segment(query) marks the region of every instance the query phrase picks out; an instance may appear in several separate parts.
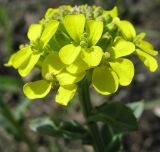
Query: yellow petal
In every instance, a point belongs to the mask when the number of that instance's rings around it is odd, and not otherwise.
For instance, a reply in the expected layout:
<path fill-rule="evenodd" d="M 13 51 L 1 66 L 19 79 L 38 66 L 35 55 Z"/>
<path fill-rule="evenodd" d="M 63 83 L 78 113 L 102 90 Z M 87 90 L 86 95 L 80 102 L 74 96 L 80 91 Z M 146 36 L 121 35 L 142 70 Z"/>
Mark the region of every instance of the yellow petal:
<path fill-rule="evenodd" d="M 21 76 L 24 77 L 28 75 L 34 67 L 38 61 L 40 57 L 40 54 L 32 54 L 29 59 L 29 60 L 26 61 L 23 65 L 18 68 L 18 71 Z"/>
<path fill-rule="evenodd" d="M 111 62 L 109 62 L 109 63 L 111 67 L 116 73 L 119 79 L 119 81 L 120 85 L 125 86 L 129 85 L 131 82 L 133 78 L 134 74 L 134 67 L 133 63 L 129 60 L 124 58 L 120 58 L 115 60 Z"/>
<path fill-rule="evenodd" d="M 128 21 L 124 20 L 120 20 L 122 21 L 117 21 L 116 24 L 117 24 L 120 31 L 124 38 L 127 40 L 133 41 L 136 36 L 136 32 L 133 25 Z"/>
<path fill-rule="evenodd" d="M 135 39 L 134 41 L 136 42 L 140 42 L 141 41 L 145 38 L 146 34 L 147 33 L 141 32 L 143 33 L 138 34 Z"/>
<path fill-rule="evenodd" d="M 78 14 L 74 15 L 69 15 L 65 16 L 64 21 L 64 25 L 66 29 L 66 30 L 71 37 L 75 42 L 79 42 L 80 40 L 80 38 L 84 30 L 85 24 L 85 20 L 86 20 L 84 15 L 82 14 Z"/>
<path fill-rule="evenodd" d="M 72 44 L 68 44 L 70 45 L 67 45 L 63 47 L 62 48 L 59 53 L 59 56 L 61 60 L 64 64 L 70 64 L 74 62 L 78 56 L 81 50 L 81 47 L 79 46 L 77 47 Z"/>
<path fill-rule="evenodd" d="M 102 21 L 90 20 L 87 22 L 87 32 L 89 36 L 88 35 L 89 46 L 95 45 L 99 40 L 101 38 L 103 30 L 103 22 Z"/>
<path fill-rule="evenodd" d="M 20 51 L 19 51 L 15 53 L 11 60 L 12 64 L 13 67 L 17 69 L 18 68 L 21 66 L 24 66 L 22 65 L 26 63 L 26 61 L 28 61 L 32 53 L 32 51 L 29 45 L 28 47 L 27 47 L 22 48 Z"/>
<path fill-rule="evenodd" d="M 23 90 L 24 94 L 30 99 L 44 98 L 42 97 L 44 97 L 50 92 L 52 85 L 51 83 L 44 80 L 37 80 L 39 81 L 31 82 L 30 82 L 24 85 Z"/>
<path fill-rule="evenodd" d="M 7 63 L 4 64 L 4 66 L 9 67 L 13 65 L 13 60 L 16 55 L 16 53 L 12 54 Z"/>
<path fill-rule="evenodd" d="M 57 93 L 55 98 L 56 102 L 62 105 L 67 106 L 69 102 L 74 96 L 77 90 L 77 85 L 73 84 L 72 85 L 62 86 L 60 86 Z"/>
<path fill-rule="evenodd" d="M 154 50 L 154 49 L 151 43 L 150 43 L 146 41 L 141 41 L 139 45 L 139 48 L 149 54 L 153 56 L 156 56 L 158 53 L 158 51 Z"/>
<path fill-rule="evenodd" d="M 139 58 L 151 72 L 154 72 L 158 67 L 158 65 L 157 60 L 147 53 L 144 52 L 138 49 L 136 49 L 136 54 L 137 54 Z"/>
<path fill-rule="evenodd" d="M 72 64 L 66 67 L 66 70 L 71 73 L 74 74 L 80 73 L 88 69 L 89 68 L 87 64 L 80 58 L 78 57 Z"/>
<path fill-rule="evenodd" d="M 51 20 L 44 29 L 40 39 L 43 44 L 43 49 L 45 47 L 54 35 L 56 32 L 58 28 L 59 24 L 59 22 L 55 20 Z"/>
<path fill-rule="evenodd" d="M 118 88 L 119 82 L 118 83 L 118 78 L 115 72 L 110 69 L 109 67 L 105 66 L 101 65 L 103 66 L 96 67 L 93 71 L 92 78 L 92 85 L 96 91 L 100 93 L 101 94 L 106 95 L 116 92 Z"/>
<path fill-rule="evenodd" d="M 56 9 L 50 8 L 46 11 L 45 15 L 45 19 L 49 18 L 47 17 L 52 17 L 55 13 L 59 11 L 59 8 L 54 8 Z"/>
<path fill-rule="evenodd" d="M 103 53 L 102 49 L 98 46 L 92 46 L 91 48 L 87 48 L 82 50 L 82 59 L 86 62 L 89 67 L 97 66 L 100 62 L 102 58 L 103 54 Z"/>
<path fill-rule="evenodd" d="M 43 27 L 42 29 L 42 25 L 38 24 L 32 24 L 29 28 L 27 35 L 30 41 L 35 41 L 39 38 L 40 38 L 42 31 Z"/>
<path fill-rule="evenodd" d="M 54 52 L 54 53 L 49 54 L 45 59 L 42 65 L 42 75 L 45 79 L 46 74 L 49 73 L 53 73 L 55 75 L 59 73 L 64 67 L 64 65 L 61 61 L 59 57 L 58 52 Z"/>
<path fill-rule="evenodd" d="M 78 82 L 84 78 L 85 74 L 85 72 L 84 72 L 77 74 L 72 74 L 66 71 L 63 71 L 57 75 L 56 76 L 57 80 L 58 80 L 60 85 L 68 85 L 73 84 L 77 82 Z"/>
<path fill-rule="evenodd" d="M 135 51 L 135 45 L 131 42 L 125 40 L 119 37 L 118 37 L 114 43 L 115 43 L 114 46 L 115 47 L 113 47 L 109 50 L 107 50 L 111 53 L 111 57 L 113 58 L 117 58 L 129 55 Z"/>
<path fill-rule="evenodd" d="M 113 18 L 118 16 L 118 9 L 115 5 L 115 7 L 112 7 L 114 8 L 108 11 L 103 11 L 103 15 L 109 15 Z"/>

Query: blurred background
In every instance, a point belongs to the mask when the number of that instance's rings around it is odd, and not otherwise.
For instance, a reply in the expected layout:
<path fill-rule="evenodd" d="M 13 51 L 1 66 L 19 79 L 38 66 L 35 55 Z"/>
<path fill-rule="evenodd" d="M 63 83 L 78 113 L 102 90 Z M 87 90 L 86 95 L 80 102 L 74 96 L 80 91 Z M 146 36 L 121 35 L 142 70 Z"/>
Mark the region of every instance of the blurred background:
<path fill-rule="evenodd" d="M 70 142 L 62 139 L 55 139 L 48 136 L 44 136 L 38 135 L 29 129 L 29 121 L 34 118 L 49 115 L 56 119 L 65 120 L 75 119 L 81 122 L 83 122 L 77 97 L 76 96 L 67 108 L 60 106 L 53 102 L 53 96 L 54 92 L 44 100 L 37 100 L 33 102 L 27 100 L 24 96 L 22 91 L 22 87 L 25 81 L 31 80 L 36 72 L 36 70 L 26 78 L 22 79 L 15 69 L 3 67 L 3 64 L 7 62 L 11 54 L 17 51 L 21 43 L 26 43 L 28 42 L 26 34 L 30 24 L 37 22 L 42 18 L 47 8 L 53 7 L 57 7 L 61 5 L 75 5 L 86 4 L 93 5 L 95 4 L 101 6 L 106 9 L 110 9 L 115 5 L 117 5 L 121 19 L 127 19 L 133 23 L 136 27 L 138 32 L 147 32 L 147 40 L 151 42 L 155 47 L 156 50 L 160 50 L 160 0 L 82 0 L 0 0 L 0 152 L 27 152 L 31 151 L 27 147 L 26 142 L 31 145 L 34 144 L 37 148 L 39 152 L 92 152 L 92 149 L 88 146 L 82 147 L 80 141 L 74 141 Z M 124 152 L 160 152 L 160 73 L 159 69 L 154 73 L 150 73 L 139 60 L 134 59 L 136 73 L 133 81 L 131 85 L 127 87 L 121 87 L 117 93 L 113 95 L 105 97 L 98 94 L 91 90 L 93 104 L 98 105 L 106 101 L 120 101 L 126 103 L 144 100 L 144 111 L 139 121 L 139 130 L 125 135 L 123 139 Z M 19 132 L 16 130 L 22 130 Z"/>

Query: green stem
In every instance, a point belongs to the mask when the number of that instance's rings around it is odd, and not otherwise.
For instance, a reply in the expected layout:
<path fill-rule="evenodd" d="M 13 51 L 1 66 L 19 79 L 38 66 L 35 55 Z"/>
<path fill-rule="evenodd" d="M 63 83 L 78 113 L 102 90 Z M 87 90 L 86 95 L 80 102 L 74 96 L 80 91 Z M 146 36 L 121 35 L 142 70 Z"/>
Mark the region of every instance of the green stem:
<path fill-rule="evenodd" d="M 17 120 L 15 118 L 7 104 L 3 101 L 2 100 L 1 98 L 0 100 L 0 104 L 2 111 L 3 114 L 7 119 L 14 127 L 22 140 L 28 145 L 28 150 L 29 148 L 30 152 L 37 152 L 35 145 L 33 144 L 30 138 L 26 135 L 26 131 L 23 126 L 19 124 Z"/>
<path fill-rule="evenodd" d="M 88 117 L 91 115 L 91 111 L 93 110 L 91 103 L 90 97 L 89 86 L 88 82 L 86 79 L 82 81 L 79 85 L 79 94 L 80 102 L 83 113 L 84 116 L 90 133 L 92 140 L 93 147 L 95 151 L 96 152 L 105 152 L 105 147 L 104 142 L 99 132 L 99 130 L 97 124 L 93 122 L 91 123 L 92 122 L 87 122 Z"/>

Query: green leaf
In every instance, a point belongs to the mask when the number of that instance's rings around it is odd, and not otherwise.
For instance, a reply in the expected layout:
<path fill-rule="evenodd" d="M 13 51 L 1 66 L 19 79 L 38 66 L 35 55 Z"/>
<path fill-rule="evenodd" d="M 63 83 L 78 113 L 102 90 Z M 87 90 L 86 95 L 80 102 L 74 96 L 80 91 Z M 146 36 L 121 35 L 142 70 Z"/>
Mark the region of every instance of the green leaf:
<path fill-rule="evenodd" d="M 132 108 L 132 112 L 133 111 L 136 118 L 139 119 L 141 116 L 144 110 L 144 101 L 137 101 L 139 102 L 135 102 L 127 104 L 127 105 L 131 110 Z"/>
<path fill-rule="evenodd" d="M 104 151 L 111 152 L 115 152 L 119 151 L 121 146 L 122 140 L 121 136 L 123 135 L 119 134 L 118 134 L 114 132 L 112 128 L 108 125 L 105 124 L 102 128 L 101 130 L 101 134 L 105 143 L 106 147 L 106 150 Z"/>
<path fill-rule="evenodd" d="M 112 102 L 114 103 L 105 104 L 101 106 L 94 112 L 92 116 L 90 116 L 88 120 L 89 122 L 96 121 L 101 121 L 105 123 L 108 123 L 116 132 L 121 133 L 128 131 L 132 131 L 137 129 L 138 127 L 137 121 L 136 118 L 133 113 L 132 110 L 123 104 L 119 102 Z"/>
<path fill-rule="evenodd" d="M 88 135 L 89 134 L 87 130 L 87 129 L 84 128 L 81 124 L 76 121 L 64 121 L 66 122 L 62 122 L 60 125 L 60 130 L 63 130 L 63 137 L 69 139 L 85 139 Z"/>
<path fill-rule="evenodd" d="M 33 131 L 38 133 L 47 135 L 52 136 L 53 136 L 57 137 L 62 136 L 62 132 L 60 131 L 59 126 L 48 117 L 40 117 L 42 118 L 37 118 L 32 120 L 31 122 L 30 120 L 30 127 L 32 131 L 33 129 Z"/>
<path fill-rule="evenodd" d="M 87 136 L 88 138 L 88 132 L 81 124 L 76 121 L 67 121 L 59 123 L 57 123 L 52 120 L 48 117 L 43 117 L 41 118 L 37 118 L 31 121 L 30 124 L 30 128 L 34 131 L 41 134 L 57 137 L 63 137 L 63 138 L 71 140 L 76 139 L 86 139 Z"/>
<path fill-rule="evenodd" d="M 75 15 L 69 15 L 65 16 L 64 21 L 64 25 L 66 29 L 66 30 L 71 37 L 75 42 L 80 42 L 80 38 L 84 30 L 85 24 L 85 20 L 86 20 L 84 15 L 82 14 L 77 14 Z"/>

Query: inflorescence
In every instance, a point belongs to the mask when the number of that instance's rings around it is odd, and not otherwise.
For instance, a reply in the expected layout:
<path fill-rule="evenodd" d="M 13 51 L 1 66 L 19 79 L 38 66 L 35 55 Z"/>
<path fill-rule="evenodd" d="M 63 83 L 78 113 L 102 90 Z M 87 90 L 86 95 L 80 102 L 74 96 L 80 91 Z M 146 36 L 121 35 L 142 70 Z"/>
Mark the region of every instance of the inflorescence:
<path fill-rule="evenodd" d="M 20 50 L 11 56 L 6 66 L 12 66 L 16 69 L 22 77 L 26 77 L 31 72 L 33 68 L 37 67 L 41 70 L 42 79 L 34 82 L 26 83 L 23 88 L 24 94 L 30 99 L 44 98 L 53 88 L 58 88 L 55 98 L 55 101 L 60 104 L 65 105 L 71 100 L 77 91 L 78 83 L 86 77 L 95 90 L 101 94 L 106 95 L 117 92 L 119 85 L 126 86 L 130 84 L 134 75 L 134 67 L 133 62 L 129 59 L 126 58 L 133 54 L 137 56 L 151 72 L 154 72 L 158 67 L 156 58 L 154 58 L 158 53 L 148 41 L 144 41 L 145 33 L 141 33 L 137 35 L 135 28 L 128 20 L 119 20 L 117 7 L 115 7 L 111 10 L 105 10 L 100 7 L 83 5 L 74 7 L 68 6 L 63 6 L 55 9 L 51 8 L 48 9 L 43 19 L 39 23 L 30 25 L 27 36 L 30 42 L 29 44 L 21 45 Z"/>

